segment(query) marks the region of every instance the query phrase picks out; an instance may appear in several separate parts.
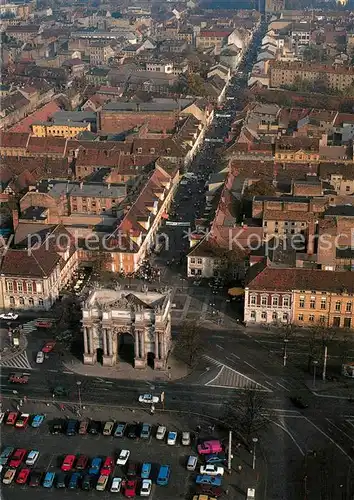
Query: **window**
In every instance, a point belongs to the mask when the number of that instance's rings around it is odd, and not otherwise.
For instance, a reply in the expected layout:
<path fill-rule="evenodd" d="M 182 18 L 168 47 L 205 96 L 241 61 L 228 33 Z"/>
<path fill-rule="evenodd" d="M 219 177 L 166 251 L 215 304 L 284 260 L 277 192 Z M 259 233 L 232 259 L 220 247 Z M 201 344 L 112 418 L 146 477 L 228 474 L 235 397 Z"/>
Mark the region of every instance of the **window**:
<path fill-rule="evenodd" d="M 8 292 L 13 292 L 13 282 L 9 281 L 6 282 L 6 287 Z"/>
<path fill-rule="evenodd" d="M 326 298 L 321 298 L 321 309 L 326 309 Z"/>
<path fill-rule="evenodd" d="M 197 261 L 196 260 L 195 258 L 191 258 L 190 260 L 191 264 L 193 264 Z"/>
<path fill-rule="evenodd" d="M 320 315 L 319 318 L 319 323 L 323 325 L 324 324 L 326 323 L 326 316 L 322 315 Z"/>
<path fill-rule="evenodd" d="M 285 313 L 283 315 L 283 321 L 286 322 L 288 321 L 288 315 L 289 314 Z"/>
<path fill-rule="evenodd" d="M 15 301 L 14 297 L 11 296 L 9 299 L 10 305 L 13 305 L 11 306 L 15 305 Z"/>
<path fill-rule="evenodd" d="M 153 154 L 155 153 L 155 148 L 150 148 L 150 153 Z"/>
<path fill-rule="evenodd" d="M 42 307 L 44 303 L 42 298 L 39 298 L 38 301 L 38 305 Z"/>
<path fill-rule="evenodd" d="M 315 316 L 311 314 L 310 316 L 309 314 L 309 320 L 310 322 L 314 322 Z"/>
<path fill-rule="evenodd" d="M 346 186 L 346 192 L 350 192 L 350 186 Z"/>
<path fill-rule="evenodd" d="M 22 282 L 18 282 L 17 285 L 17 291 L 18 293 L 22 293 L 23 291 L 23 286 Z"/>
<path fill-rule="evenodd" d="M 310 307 L 311 309 L 315 309 L 316 307 L 316 302 L 314 298 L 311 298 L 310 301 Z"/>
<path fill-rule="evenodd" d="M 304 298 L 300 298 L 299 305 L 300 308 L 304 308 L 305 306 L 305 300 Z"/>
<path fill-rule="evenodd" d="M 278 317 L 276 312 L 273 312 L 272 315 L 272 319 L 273 321 L 277 321 Z"/>
<path fill-rule="evenodd" d="M 303 321 L 304 317 L 303 314 L 299 314 L 298 316 L 298 320 L 301 321 Z"/>
<path fill-rule="evenodd" d="M 30 306 L 34 306 L 34 301 L 32 297 L 30 297 L 28 301 L 29 305 Z"/>
<path fill-rule="evenodd" d="M 197 258 L 197 264 L 202 264 L 203 262 L 202 258 Z"/>
<path fill-rule="evenodd" d="M 346 307 L 346 312 L 351 312 L 352 310 L 352 304 L 351 302 L 347 302 Z"/>
<path fill-rule="evenodd" d="M 282 300 L 283 306 L 284 307 L 289 307 L 290 303 L 290 300 L 288 296 L 284 297 L 283 298 L 283 302 Z"/>
<path fill-rule="evenodd" d="M 263 311 L 262 311 L 261 315 L 261 319 L 264 320 L 268 319 L 267 318 L 267 312 Z"/>
<path fill-rule="evenodd" d="M 251 319 L 255 320 L 256 318 L 256 311 L 251 311 L 250 315 Z"/>
<path fill-rule="evenodd" d="M 336 311 L 340 311 L 341 309 L 341 301 L 336 301 L 335 305 L 335 309 Z"/>
<path fill-rule="evenodd" d="M 344 322 L 343 326 L 346 328 L 351 328 L 351 318 L 344 318 Z"/>
<path fill-rule="evenodd" d="M 267 306 L 268 304 L 268 296 L 264 295 L 261 298 L 261 305 L 263 306 Z"/>
<path fill-rule="evenodd" d="M 251 295 L 250 300 L 250 304 L 252 305 L 256 305 L 256 297 L 255 295 Z"/>
<path fill-rule="evenodd" d="M 31 282 L 27 282 L 26 286 L 27 288 L 27 293 L 32 293 L 33 291 L 33 287 Z"/>
<path fill-rule="evenodd" d="M 24 298 L 22 297 L 19 298 L 19 303 L 20 305 L 24 305 L 25 303 Z"/>
<path fill-rule="evenodd" d="M 272 299 L 272 306 L 274 307 L 278 307 L 279 303 L 279 297 L 277 296 L 273 296 Z"/>
<path fill-rule="evenodd" d="M 137 148 L 137 153 L 142 153 L 142 148 Z"/>

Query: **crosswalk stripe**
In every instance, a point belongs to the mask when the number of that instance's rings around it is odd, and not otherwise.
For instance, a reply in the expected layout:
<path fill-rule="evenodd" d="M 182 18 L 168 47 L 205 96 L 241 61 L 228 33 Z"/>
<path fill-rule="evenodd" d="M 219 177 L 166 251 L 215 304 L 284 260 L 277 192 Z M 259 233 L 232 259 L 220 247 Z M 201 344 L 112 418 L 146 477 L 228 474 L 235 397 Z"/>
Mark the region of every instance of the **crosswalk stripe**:
<path fill-rule="evenodd" d="M 3 367 L 11 368 L 28 369 L 32 369 L 28 359 L 26 351 L 22 353 L 9 360 L 0 361 L 0 366 Z"/>

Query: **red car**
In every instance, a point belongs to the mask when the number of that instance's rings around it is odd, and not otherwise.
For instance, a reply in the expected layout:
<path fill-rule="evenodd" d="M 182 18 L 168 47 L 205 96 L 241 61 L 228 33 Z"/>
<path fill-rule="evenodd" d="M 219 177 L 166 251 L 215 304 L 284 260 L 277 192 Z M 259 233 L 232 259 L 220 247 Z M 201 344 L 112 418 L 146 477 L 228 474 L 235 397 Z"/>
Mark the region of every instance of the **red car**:
<path fill-rule="evenodd" d="M 51 341 L 47 341 L 45 345 L 43 346 L 42 351 L 42 352 L 47 353 L 51 352 L 54 348 L 56 344 L 57 343 L 53 340 Z"/>
<path fill-rule="evenodd" d="M 63 464 L 62 462 L 61 470 L 65 472 L 71 471 L 73 468 L 73 467 L 75 460 L 75 455 L 67 455 L 64 459 Z"/>
<path fill-rule="evenodd" d="M 25 449 L 16 449 L 16 450 L 12 456 L 11 459 L 9 463 L 9 467 L 11 468 L 15 468 L 19 467 L 23 460 L 27 452 Z"/>
<path fill-rule="evenodd" d="M 26 428 L 28 424 L 30 416 L 28 413 L 22 413 L 15 423 L 15 427 L 18 428 Z"/>
<path fill-rule="evenodd" d="M 18 417 L 18 412 L 10 412 L 7 417 L 6 422 L 7 425 L 14 425 Z"/>
<path fill-rule="evenodd" d="M 13 373 L 9 375 L 8 380 L 10 383 L 21 384 L 27 384 L 29 380 L 29 374 L 21 373 Z"/>
<path fill-rule="evenodd" d="M 26 468 L 25 468 L 21 470 L 18 475 L 16 481 L 17 484 L 26 484 L 27 481 L 30 473 L 30 469 Z"/>
<path fill-rule="evenodd" d="M 114 466 L 114 462 L 113 458 L 109 457 L 107 457 L 104 462 L 102 467 L 100 471 L 100 475 L 107 476 L 108 476 L 112 473 Z"/>
<path fill-rule="evenodd" d="M 35 323 L 36 328 L 51 328 L 53 324 L 53 322 L 49 320 L 37 320 Z"/>
<path fill-rule="evenodd" d="M 84 455 L 80 455 L 80 456 L 77 461 L 76 465 L 76 469 L 78 470 L 82 470 L 86 469 L 88 462 L 88 457 Z"/>
<path fill-rule="evenodd" d="M 129 480 L 124 483 L 124 493 L 125 497 L 134 497 L 136 496 L 137 482 L 136 480 Z"/>

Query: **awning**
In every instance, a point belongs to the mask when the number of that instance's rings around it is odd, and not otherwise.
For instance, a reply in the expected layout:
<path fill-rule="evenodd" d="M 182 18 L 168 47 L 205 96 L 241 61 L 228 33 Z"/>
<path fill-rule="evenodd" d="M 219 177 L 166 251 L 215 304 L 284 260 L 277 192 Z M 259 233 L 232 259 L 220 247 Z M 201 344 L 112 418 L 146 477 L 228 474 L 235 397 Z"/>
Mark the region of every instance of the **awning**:
<path fill-rule="evenodd" d="M 165 212 L 161 214 L 163 215 L 161 217 L 164 219 L 168 219 L 169 217 L 169 215 Z"/>
<path fill-rule="evenodd" d="M 235 287 L 228 289 L 228 294 L 233 297 L 245 295 L 243 294 L 245 293 L 243 288 Z"/>

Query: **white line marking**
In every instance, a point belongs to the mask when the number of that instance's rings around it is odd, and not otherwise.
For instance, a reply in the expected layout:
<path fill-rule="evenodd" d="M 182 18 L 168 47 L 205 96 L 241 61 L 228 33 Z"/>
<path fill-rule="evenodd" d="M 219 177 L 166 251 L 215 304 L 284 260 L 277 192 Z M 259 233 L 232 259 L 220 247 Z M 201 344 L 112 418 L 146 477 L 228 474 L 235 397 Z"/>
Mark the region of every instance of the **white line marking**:
<path fill-rule="evenodd" d="M 219 335 L 212 335 L 211 337 L 214 338 L 223 339 L 226 337 Z"/>
<path fill-rule="evenodd" d="M 276 386 L 267 381 L 265 381 L 265 383 L 273 388 L 276 388 Z"/>
<path fill-rule="evenodd" d="M 232 353 L 229 355 L 238 359 L 240 359 L 240 357 L 233 353 Z"/>
<path fill-rule="evenodd" d="M 216 343 L 216 347 L 222 350 L 223 350 L 225 349 L 221 346 L 217 344 Z"/>
<path fill-rule="evenodd" d="M 211 380 L 204 385 L 209 385 L 219 377 L 224 369 L 224 365 L 222 366 L 221 367 L 216 376 Z"/>
<path fill-rule="evenodd" d="M 281 384 L 279 383 L 276 384 L 281 387 L 287 391 L 290 392 L 290 390 Z"/>
<path fill-rule="evenodd" d="M 342 434 L 346 436 L 349 440 L 354 441 L 354 438 L 352 437 L 344 431 L 341 429 L 329 419 L 327 417 L 326 419 L 330 425 L 331 425 L 335 428 L 339 430 Z"/>
<path fill-rule="evenodd" d="M 305 452 L 304 452 L 295 438 L 287 428 L 279 423 L 272 420 L 269 421 L 272 422 L 272 423 L 282 429 L 290 438 L 296 446 L 300 452 L 302 456 L 305 456 Z"/>
<path fill-rule="evenodd" d="M 349 460 L 353 463 L 354 461 L 350 455 L 335 441 L 327 434 L 320 428 L 309 419 L 310 418 L 304 417 L 305 420 L 309 422 L 312 426 L 328 439 L 345 455 L 346 455 Z"/>
<path fill-rule="evenodd" d="M 62 373 L 73 375 L 74 375 L 74 372 L 68 371 L 62 371 Z"/>
<path fill-rule="evenodd" d="M 49 369 L 48 372 L 57 373 L 58 371 L 59 370 L 53 369 Z"/>
<path fill-rule="evenodd" d="M 258 371 L 259 371 L 256 367 L 249 363 L 245 361 L 243 362 L 253 369 L 257 370 Z"/>

